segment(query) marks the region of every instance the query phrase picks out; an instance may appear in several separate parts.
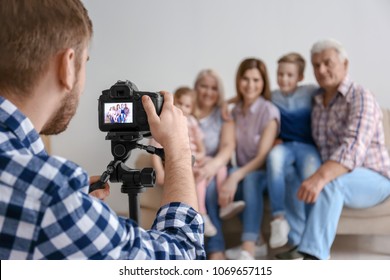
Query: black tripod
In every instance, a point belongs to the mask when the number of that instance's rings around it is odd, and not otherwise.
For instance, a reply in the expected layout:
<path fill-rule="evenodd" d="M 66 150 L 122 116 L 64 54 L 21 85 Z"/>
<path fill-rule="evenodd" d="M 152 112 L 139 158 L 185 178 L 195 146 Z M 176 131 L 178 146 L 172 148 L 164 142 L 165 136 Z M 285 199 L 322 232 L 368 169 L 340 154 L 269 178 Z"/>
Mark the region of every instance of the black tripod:
<path fill-rule="evenodd" d="M 104 188 L 104 184 L 109 180 L 112 182 L 122 182 L 121 193 L 128 193 L 129 209 L 129 216 L 138 223 L 140 219 L 139 203 L 138 198 L 138 194 L 144 192 L 146 187 L 154 187 L 156 176 L 154 168 L 145 168 L 141 170 L 132 169 L 125 165 L 125 163 L 130 156 L 132 150 L 136 148 L 143 149 L 152 154 L 158 154 L 164 161 L 164 153 L 163 149 L 156 148 L 152 146 L 147 146 L 137 143 L 137 142 L 143 138 L 143 135 L 137 132 L 109 132 L 106 137 L 106 140 L 111 140 L 111 150 L 114 160 L 109 163 L 106 170 L 101 176 L 99 181 L 90 186 L 89 192 L 99 189 Z"/>

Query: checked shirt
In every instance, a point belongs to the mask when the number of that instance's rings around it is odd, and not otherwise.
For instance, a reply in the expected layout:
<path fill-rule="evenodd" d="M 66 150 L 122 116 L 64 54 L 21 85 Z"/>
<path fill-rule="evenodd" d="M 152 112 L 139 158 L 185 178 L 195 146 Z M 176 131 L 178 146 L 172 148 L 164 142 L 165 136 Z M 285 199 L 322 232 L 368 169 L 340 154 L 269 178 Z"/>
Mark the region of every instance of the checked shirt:
<path fill-rule="evenodd" d="M 46 153 L 41 139 L 31 122 L 9 101 L 0 96 L 0 259 L 199 259 L 205 259 L 203 243 L 203 222 L 201 217 L 193 208 L 181 203 L 172 203 L 161 208 L 151 229 L 147 231 L 141 228 L 132 220 L 119 217 L 103 202 L 88 195 L 89 180 L 86 172 L 76 164 L 57 156 L 51 156 Z"/>

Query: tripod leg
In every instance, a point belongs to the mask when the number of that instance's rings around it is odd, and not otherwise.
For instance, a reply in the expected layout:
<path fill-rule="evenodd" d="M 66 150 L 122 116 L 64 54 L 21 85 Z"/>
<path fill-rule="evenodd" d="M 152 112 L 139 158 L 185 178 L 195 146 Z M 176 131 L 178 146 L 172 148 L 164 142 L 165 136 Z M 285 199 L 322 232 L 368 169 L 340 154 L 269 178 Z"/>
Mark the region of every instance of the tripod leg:
<path fill-rule="evenodd" d="M 135 221 L 137 223 L 139 223 L 140 219 L 140 207 L 138 197 L 138 193 L 128 193 L 129 205 L 129 217 Z"/>

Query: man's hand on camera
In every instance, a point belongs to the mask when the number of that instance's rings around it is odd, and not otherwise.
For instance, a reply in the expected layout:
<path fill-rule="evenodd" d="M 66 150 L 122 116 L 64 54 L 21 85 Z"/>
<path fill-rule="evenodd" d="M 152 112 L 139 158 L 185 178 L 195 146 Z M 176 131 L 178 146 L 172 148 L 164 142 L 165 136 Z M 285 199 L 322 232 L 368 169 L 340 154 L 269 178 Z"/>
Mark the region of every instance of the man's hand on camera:
<path fill-rule="evenodd" d="M 145 111 L 146 112 L 151 133 L 155 140 L 163 146 L 165 155 L 165 174 L 161 206 L 173 202 L 181 202 L 186 204 L 197 210 L 198 206 L 197 197 L 195 190 L 195 184 L 192 169 L 192 161 L 188 134 L 187 119 L 179 108 L 173 105 L 173 95 L 167 92 L 160 92 L 164 97 L 164 102 L 160 116 L 157 115 L 156 110 L 152 102 L 148 96 L 143 96 L 142 100 Z"/>
<path fill-rule="evenodd" d="M 170 152 L 172 150 L 179 150 L 183 148 L 189 148 L 189 141 L 187 124 L 187 120 L 180 109 L 173 105 L 173 95 L 167 92 L 160 92 L 164 97 L 164 104 L 160 116 L 157 115 L 156 110 L 152 102 L 148 96 L 143 96 L 142 99 L 143 105 L 148 117 L 148 121 L 153 138 L 160 143 L 166 152 Z"/>

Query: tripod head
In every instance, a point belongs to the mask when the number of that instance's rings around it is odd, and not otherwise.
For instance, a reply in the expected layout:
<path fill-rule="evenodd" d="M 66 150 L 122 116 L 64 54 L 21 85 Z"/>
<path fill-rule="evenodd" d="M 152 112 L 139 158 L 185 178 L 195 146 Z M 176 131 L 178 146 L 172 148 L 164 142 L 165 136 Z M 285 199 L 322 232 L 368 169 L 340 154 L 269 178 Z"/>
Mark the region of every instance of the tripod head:
<path fill-rule="evenodd" d="M 109 132 L 106 137 L 106 140 L 111 140 L 111 152 L 114 158 L 107 166 L 107 168 L 101 176 L 99 181 L 90 186 L 89 192 L 104 188 L 105 183 L 109 180 L 112 182 L 118 182 L 122 183 L 121 190 L 122 193 L 127 193 L 129 197 L 129 207 L 130 217 L 137 222 L 139 221 L 139 211 L 138 194 L 145 191 L 145 187 L 154 187 L 156 176 L 154 168 L 145 168 L 140 171 L 140 170 L 129 168 L 125 163 L 131 155 L 131 151 L 136 148 L 143 149 L 152 154 L 158 154 L 164 161 L 164 153 L 163 149 L 156 148 L 152 146 L 147 146 L 137 143 L 145 136 L 140 132 Z"/>

